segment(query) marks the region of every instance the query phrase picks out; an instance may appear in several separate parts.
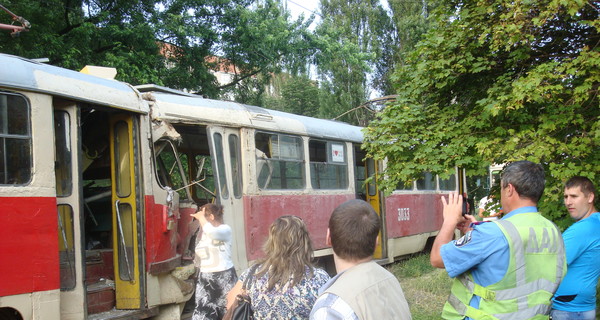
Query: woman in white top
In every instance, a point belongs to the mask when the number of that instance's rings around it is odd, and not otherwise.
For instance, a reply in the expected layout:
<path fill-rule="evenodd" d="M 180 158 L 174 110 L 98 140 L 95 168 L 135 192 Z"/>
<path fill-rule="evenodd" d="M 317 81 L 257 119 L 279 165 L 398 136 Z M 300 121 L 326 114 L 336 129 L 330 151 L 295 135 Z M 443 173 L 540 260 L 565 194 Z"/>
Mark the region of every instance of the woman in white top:
<path fill-rule="evenodd" d="M 494 194 L 481 198 L 478 206 L 479 210 L 478 215 L 485 221 L 491 221 L 496 220 L 502 217 L 503 212 L 498 202 L 494 198 Z"/>
<path fill-rule="evenodd" d="M 196 287 L 196 294 L 195 298 L 196 306 L 192 318 L 193 320 L 216 319 L 220 320 L 224 316 L 226 304 L 226 295 L 237 281 L 237 275 L 235 271 L 231 257 L 232 230 L 228 225 L 224 224 L 223 217 L 223 208 L 219 205 L 210 203 L 201 207 L 197 213 L 190 215 L 198 220 L 202 229 L 202 234 L 201 239 L 197 244 L 195 248 L 195 260 L 199 260 L 200 272 Z"/>

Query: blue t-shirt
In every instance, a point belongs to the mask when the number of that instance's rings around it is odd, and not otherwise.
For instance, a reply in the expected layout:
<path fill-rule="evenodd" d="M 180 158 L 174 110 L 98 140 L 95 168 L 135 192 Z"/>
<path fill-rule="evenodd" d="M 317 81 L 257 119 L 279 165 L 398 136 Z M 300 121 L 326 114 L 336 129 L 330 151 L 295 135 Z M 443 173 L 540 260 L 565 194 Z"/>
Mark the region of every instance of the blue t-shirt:
<path fill-rule="evenodd" d="M 600 274 L 600 213 L 597 212 L 592 214 L 587 218 L 574 223 L 563 233 L 568 267 L 566 276 L 561 283 L 553 299 L 553 308 L 561 311 L 578 312 L 594 310 L 596 306 L 596 288 Z M 565 296 L 576 295 L 572 301 L 566 302 L 555 299 L 558 297 Z"/>
<path fill-rule="evenodd" d="M 502 279 L 507 271 L 509 263 L 510 253 L 510 249 L 506 238 L 496 223 L 488 222 L 476 224 L 472 230 L 468 232 L 461 238 L 457 240 L 449 242 L 441 247 L 441 255 L 448 275 L 453 278 L 465 272 L 470 271 L 473 277 L 474 282 L 482 286 L 487 286 L 496 283 Z M 522 207 L 512 211 L 501 219 L 506 219 L 521 213 L 537 212 L 537 207 Z M 479 308 L 480 297 L 474 295 L 470 302 L 470 306 L 477 309 Z"/>

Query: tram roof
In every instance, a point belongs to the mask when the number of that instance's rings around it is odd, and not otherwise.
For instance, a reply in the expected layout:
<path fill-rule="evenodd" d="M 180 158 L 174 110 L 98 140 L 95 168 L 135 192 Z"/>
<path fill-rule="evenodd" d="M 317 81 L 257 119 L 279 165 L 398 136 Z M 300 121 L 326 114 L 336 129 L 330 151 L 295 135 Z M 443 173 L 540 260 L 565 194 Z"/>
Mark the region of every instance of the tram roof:
<path fill-rule="evenodd" d="M 0 53 L 0 88 L 11 89 L 18 89 L 36 92 L 46 93 L 75 100 L 137 112 L 147 112 L 147 104 L 143 103 L 139 92 L 127 83 L 103 78 L 67 69 L 46 64 L 25 58 Z"/>
<path fill-rule="evenodd" d="M 179 122 L 196 123 L 217 123 L 224 126 L 249 127 L 264 130 L 294 134 L 305 134 L 312 137 L 342 140 L 360 143 L 363 139 L 362 128 L 338 121 L 315 118 L 304 116 L 242 104 L 235 102 L 206 99 L 200 96 L 182 93 L 177 95 L 170 92 L 163 92 L 153 91 L 148 99 L 154 102 L 153 117 L 175 123 Z M 141 92 L 145 89 L 139 86 Z"/>

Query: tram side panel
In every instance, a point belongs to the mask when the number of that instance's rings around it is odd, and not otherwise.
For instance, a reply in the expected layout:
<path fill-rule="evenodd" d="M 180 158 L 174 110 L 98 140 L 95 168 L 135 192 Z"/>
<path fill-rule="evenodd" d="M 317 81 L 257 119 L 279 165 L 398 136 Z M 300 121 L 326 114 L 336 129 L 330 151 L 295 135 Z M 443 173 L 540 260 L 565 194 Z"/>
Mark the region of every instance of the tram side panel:
<path fill-rule="evenodd" d="M 39 316 L 44 315 L 48 319 L 57 319 L 61 316 L 58 304 L 60 283 L 59 275 L 58 234 L 54 169 L 54 157 L 52 129 L 52 102 L 49 96 L 36 94 L 24 95 L 14 92 L 1 92 L 0 97 L 0 111 L 5 122 L 1 137 L 3 151 L 0 156 L 2 163 L 0 170 L 0 225 L 4 226 L 0 238 L 0 254 L 2 258 L 0 265 L 0 311 L 15 310 L 26 319 L 35 315 Z"/>
<path fill-rule="evenodd" d="M 245 238 L 248 260 L 254 260 L 264 255 L 262 251 L 262 246 L 268 237 L 269 227 L 272 222 L 280 216 L 285 215 L 294 215 L 300 217 L 305 223 L 311 236 L 314 250 L 327 249 L 326 236 L 329 218 L 334 209 L 340 204 L 355 197 L 354 193 L 341 193 L 335 194 L 265 195 L 249 195 L 244 197 L 244 221 L 246 228 L 246 236 Z"/>
<path fill-rule="evenodd" d="M 387 231 L 388 259 L 390 263 L 397 257 L 422 251 L 433 241 L 443 223 L 442 204 L 441 198 L 451 192 L 458 192 L 464 182 L 459 168 L 448 169 L 450 174 L 448 178 L 443 178 L 438 175 L 427 172 L 423 172 L 417 180 L 409 184 L 399 183 L 397 189 L 384 199 L 386 231 Z"/>

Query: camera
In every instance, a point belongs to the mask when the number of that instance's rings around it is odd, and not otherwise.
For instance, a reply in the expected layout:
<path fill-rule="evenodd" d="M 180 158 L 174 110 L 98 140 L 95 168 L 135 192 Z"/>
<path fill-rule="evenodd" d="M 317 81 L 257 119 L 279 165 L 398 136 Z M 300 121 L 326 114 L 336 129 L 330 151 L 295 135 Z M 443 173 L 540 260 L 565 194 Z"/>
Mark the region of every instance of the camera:
<path fill-rule="evenodd" d="M 465 196 L 463 196 L 462 211 L 462 215 L 463 217 L 468 214 L 469 214 L 469 208 L 468 201 L 469 199 Z"/>

